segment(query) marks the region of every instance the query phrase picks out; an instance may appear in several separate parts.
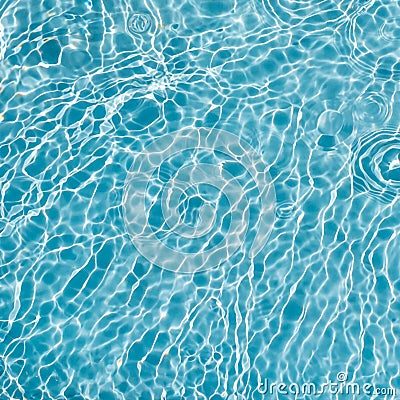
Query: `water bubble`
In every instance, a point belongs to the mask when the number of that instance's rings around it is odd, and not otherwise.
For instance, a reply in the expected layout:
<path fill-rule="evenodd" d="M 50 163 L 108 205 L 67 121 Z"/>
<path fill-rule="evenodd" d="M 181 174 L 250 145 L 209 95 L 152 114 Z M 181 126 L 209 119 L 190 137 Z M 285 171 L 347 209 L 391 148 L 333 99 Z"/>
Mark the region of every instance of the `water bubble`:
<path fill-rule="evenodd" d="M 333 135 L 337 134 L 342 130 L 344 123 L 343 117 L 341 113 L 335 110 L 324 110 L 320 115 L 318 119 L 317 126 L 318 124 L 318 129 L 322 134 L 327 135 Z"/>

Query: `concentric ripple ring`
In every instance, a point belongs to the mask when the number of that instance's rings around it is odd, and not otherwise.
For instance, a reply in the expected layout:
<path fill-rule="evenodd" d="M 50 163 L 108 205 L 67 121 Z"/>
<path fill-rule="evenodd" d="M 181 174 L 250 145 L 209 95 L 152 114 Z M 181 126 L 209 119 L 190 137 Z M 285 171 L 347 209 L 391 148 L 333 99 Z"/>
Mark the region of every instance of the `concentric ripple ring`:
<path fill-rule="evenodd" d="M 361 11 L 353 15 L 343 24 L 342 29 L 336 31 L 334 43 L 339 53 L 348 58 L 355 70 L 361 73 L 385 79 L 391 78 L 397 80 L 400 76 L 400 64 L 399 60 L 400 52 L 400 8 L 397 1 L 391 2 L 374 2 L 372 6 Z"/>
<path fill-rule="evenodd" d="M 275 191 L 266 167 L 257 153 L 249 144 L 233 134 L 224 131 L 189 128 L 157 139 L 135 156 L 132 167 L 126 180 L 123 202 L 125 223 L 132 241 L 138 252 L 153 264 L 173 272 L 192 273 L 203 271 L 224 263 L 240 249 L 250 257 L 256 256 L 264 247 L 273 226 L 275 215 Z M 197 214 L 197 224 L 186 224 L 182 216 L 182 204 L 198 197 L 204 198 Z M 225 200 L 229 207 L 222 215 L 218 204 Z M 198 193 L 192 197 L 191 193 Z"/>
<path fill-rule="evenodd" d="M 353 173 L 354 185 L 357 190 L 361 192 L 365 192 L 373 198 L 381 202 L 386 203 L 397 201 L 400 195 L 400 132 L 390 128 L 386 128 L 379 131 L 374 131 L 364 136 L 353 145 Z"/>
<path fill-rule="evenodd" d="M 261 11 L 266 17 L 271 17 L 280 25 L 286 27 L 291 27 L 296 26 L 308 20 L 314 25 L 322 25 L 334 22 L 336 20 L 343 18 L 344 12 L 340 10 L 340 4 L 331 0 L 319 0 L 315 1 L 307 0 L 253 0 L 256 9 Z"/>
<path fill-rule="evenodd" d="M 127 23 L 127 27 L 129 32 L 134 35 L 137 34 L 141 34 L 146 32 L 150 29 L 151 25 L 151 20 L 149 15 L 147 14 L 141 13 L 143 14 L 135 13 L 137 14 L 132 14 L 129 18 Z"/>

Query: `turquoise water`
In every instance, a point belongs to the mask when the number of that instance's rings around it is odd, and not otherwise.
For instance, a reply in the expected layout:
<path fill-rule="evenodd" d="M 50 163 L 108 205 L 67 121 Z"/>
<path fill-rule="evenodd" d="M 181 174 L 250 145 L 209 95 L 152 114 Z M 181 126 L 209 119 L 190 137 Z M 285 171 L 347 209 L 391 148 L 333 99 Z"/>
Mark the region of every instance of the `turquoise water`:
<path fill-rule="evenodd" d="M 161 399 L 396 399 L 400 394 L 400 304 L 398 300 L 400 288 L 400 2 L 391 0 L 223 0 L 154 1 L 2 0 L 0 10 L 0 399 L 134 400 Z M 357 384 L 361 393 L 322 393 L 273 391 L 270 385 L 321 384 L 328 382 Z"/>

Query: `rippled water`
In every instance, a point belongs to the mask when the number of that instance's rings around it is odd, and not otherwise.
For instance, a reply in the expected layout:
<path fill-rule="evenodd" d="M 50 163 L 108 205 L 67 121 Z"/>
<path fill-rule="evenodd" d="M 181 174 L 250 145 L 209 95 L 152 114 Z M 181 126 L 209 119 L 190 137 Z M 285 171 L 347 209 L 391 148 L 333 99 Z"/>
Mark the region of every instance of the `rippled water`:
<path fill-rule="evenodd" d="M 337 398 L 332 395 L 263 395 L 259 382 L 312 383 L 340 380 L 400 390 L 399 365 L 400 216 L 399 211 L 400 181 L 400 4 L 393 0 L 315 0 L 198 0 L 194 1 L 4 0 L 0 8 L 0 399 L 101 399 L 200 399 Z M 364 393 L 346 398 L 374 398 Z"/>

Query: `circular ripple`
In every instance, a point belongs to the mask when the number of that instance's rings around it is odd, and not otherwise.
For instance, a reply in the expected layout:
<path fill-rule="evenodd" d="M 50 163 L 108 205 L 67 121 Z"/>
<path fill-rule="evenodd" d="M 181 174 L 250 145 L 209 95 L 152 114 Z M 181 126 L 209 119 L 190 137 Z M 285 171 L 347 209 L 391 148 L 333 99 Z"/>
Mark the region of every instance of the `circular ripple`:
<path fill-rule="evenodd" d="M 257 10 L 261 8 L 262 13 L 270 16 L 281 25 L 288 25 L 292 27 L 308 20 L 315 27 L 321 24 L 326 24 L 329 22 L 334 22 L 338 19 L 343 17 L 343 13 L 338 7 L 338 3 L 331 0 L 319 0 L 315 1 L 309 0 L 253 0 L 253 1 Z"/>
<path fill-rule="evenodd" d="M 4 57 L 6 50 L 6 42 L 5 38 L 4 25 L 3 25 L 0 20 L 0 60 L 1 62 L 4 58 Z"/>
<path fill-rule="evenodd" d="M 227 15 L 234 12 L 236 4 L 236 0 L 195 0 L 192 4 L 200 11 L 200 15 L 213 18 L 222 16 Z"/>
<path fill-rule="evenodd" d="M 285 202 L 278 205 L 277 204 L 276 211 L 276 216 L 281 219 L 287 219 L 291 218 L 296 211 L 296 207 L 295 203 L 287 202 Z"/>
<path fill-rule="evenodd" d="M 147 14 L 141 13 L 137 13 L 130 16 L 127 22 L 127 28 L 130 33 L 134 35 L 137 34 L 142 34 L 146 32 L 150 29 L 151 25 L 151 19 L 149 15 Z"/>
<path fill-rule="evenodd" d="M 354 114 L 356 119 L 364 122 L 370 124 L 380 124 L 384 123 L 387 119 L 390 113 L 390 100 L 380 93 L 373 91 L 367 91 L 360 96 L 356 101 L 354 107 Z"/>
<path fill-rule="evenodd" d="M 372 132 L 364 136 L 353 145 L 353 161 L 352 159 L 354 185 L 357 190 L 364 192 L 376 199 L 385 202 L 392 202 L 397 199 L 400 194 L 400 133 L 394 130 L 388 129 Z"/>
<path fill-rule="evenodd" d="M 392 2 L 384 5 L 380 2 L 376 2 L 373 6 L 359 13 L 354 15 L 343 25 L 343 29 L 337 31 L 335 35 L 335 43 L 339 52 L 349 58 L 354 68 L 358 71 L 369 75 L 372 74 L 377 77 L 398 79 L 400 75 L 400 8 L 398 2 Z"/>
<path fill-rule="evenodd" d="M 340 133 L 343 128 L 344 123 L 344 119 L 342 113 L 336 110 L 324 110 L 320 115 L 317 122 L 317 127 L 321 134 L 326 135 L 335 135 Z"/>
<path fill-rule="evenodd" d="M 206 270 L 222 263 L 232 257 L 239 248 L 252 257 L 258 254 L 264 247 L 273 226 L 275 211 L 275 192 L 265 165 L 251 146 L 234 135 L 227 132 L 192 128 L 157 139 L 136 156 L 126 182 L 123 204 L 126 227 L 137 250 L 152 263 L 170 271 L 186 273 L 192 273 Z"/>

